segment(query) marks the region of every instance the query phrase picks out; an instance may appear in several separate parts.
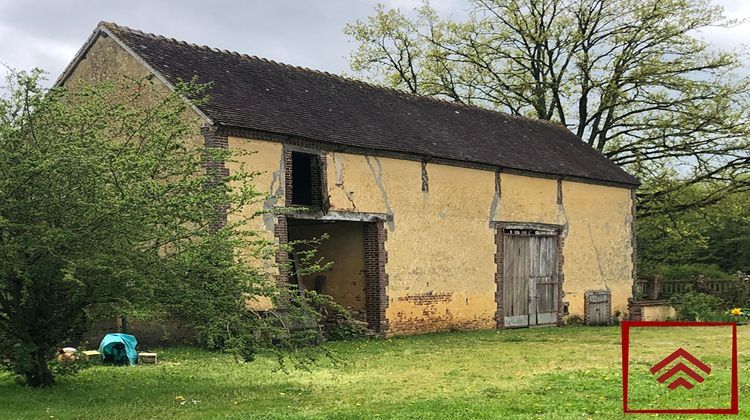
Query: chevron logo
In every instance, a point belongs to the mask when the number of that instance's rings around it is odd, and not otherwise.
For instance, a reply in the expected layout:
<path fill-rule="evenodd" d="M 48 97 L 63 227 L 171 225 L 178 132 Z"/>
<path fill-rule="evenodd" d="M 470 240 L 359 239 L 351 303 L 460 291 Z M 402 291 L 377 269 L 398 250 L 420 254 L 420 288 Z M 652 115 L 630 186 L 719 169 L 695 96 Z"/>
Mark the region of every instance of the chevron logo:
<path fill-rule="evenodd" d="M 678 349 L 649 369 L 652 374 L 656 374 L 676 360 L 683 359 L 696 368 L 708 375 L 711 371 L 710 367 L 682 348 Z M 704 382 L 704 378 L 689 366 L 681 361 L 675 365 L 657 378 L 658 383 L 665 383 L 681 372 L 698 383 Z M 676 379 L 668 383 L 667 387 L 671 390 L 681 386 L 686 389 L 692 389 L 695 385 L 683 376 L 681 376 Z"/>

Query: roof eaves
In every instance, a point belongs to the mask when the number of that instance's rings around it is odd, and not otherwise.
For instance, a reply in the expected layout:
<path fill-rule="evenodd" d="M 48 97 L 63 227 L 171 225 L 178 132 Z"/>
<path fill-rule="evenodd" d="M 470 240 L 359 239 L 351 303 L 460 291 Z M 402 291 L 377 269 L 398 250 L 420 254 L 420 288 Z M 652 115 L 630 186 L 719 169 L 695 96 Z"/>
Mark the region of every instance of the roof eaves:
<path fill-rule="evenodd" d="M 450 158 L 429 155 L 382 147 L 351 146 L 325 140 L 308 138 L 286 133 L 275 132 L 231 124 L 225 124 L 220 122 L 216 125 L 224 130 L 229 130 L 228 135 L 241 138 L 249 139 L 253 138 L 253 134 L 261 134 L 260 140 L 269 140 L 284 143 L 298 140 L 315 144 L 327 150 L 338 150 L 342 149 L 349 150 L 355 154 L 369 154 L 415 161 L 425 161 L 452 166 L 467 167 L 484 170 L 488 170 L 538 178 L 551 179 L 560 179 L 575 182 L 631 189 L 637 189 L 641 184 L 640 180 L 631 175 L 633 182 L 619 181 L 591 176 L 571 175 L 520 168 L 509 166 L 500 166 L 493 164 L 471 160 Z"/>

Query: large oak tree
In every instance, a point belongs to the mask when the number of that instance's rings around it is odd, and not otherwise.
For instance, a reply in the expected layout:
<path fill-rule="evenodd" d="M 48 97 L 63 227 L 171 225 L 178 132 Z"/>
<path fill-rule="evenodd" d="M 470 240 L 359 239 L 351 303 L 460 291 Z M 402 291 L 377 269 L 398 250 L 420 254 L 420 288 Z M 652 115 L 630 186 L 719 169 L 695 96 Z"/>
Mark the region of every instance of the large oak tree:
<path fill-rule="evenodd" d="M 468 0 L 469 16 L 461 21 L 441 17 L 427 4 L 410 17 L 398 10 L 378 6 L 370 19 L 349 24 L 344 31 L 356 41 L 351 63 L 352 69 L 368 79 L 411 92 L 556 122 L 563 125 L 618 164 L 640 177 L 646 183 L 639 193 L 641 216 L 709 205 L 729 193 L 750 188 L 750 161 L 748 79 L 742 76 L 743 56 L 738 52 L 720 51 L 699 37 L 702 29 L 735 23 L 724 18 L 721 8 L 706 0 Z M 686 202 L 681 193 L 695 183 L 709 186 Z"/>

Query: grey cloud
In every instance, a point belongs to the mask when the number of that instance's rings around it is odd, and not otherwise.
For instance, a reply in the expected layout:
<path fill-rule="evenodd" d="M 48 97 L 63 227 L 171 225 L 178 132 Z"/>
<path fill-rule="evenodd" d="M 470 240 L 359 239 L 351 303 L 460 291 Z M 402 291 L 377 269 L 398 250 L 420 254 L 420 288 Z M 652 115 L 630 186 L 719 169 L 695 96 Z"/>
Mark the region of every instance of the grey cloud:
<path fill-rule="evenodd" d="M 196 0 L 164 2 L 136 0 L 124 1 L 68 1 L 38 0 L 29 2 L 0 0 L 0 62 L 19 69 L 45 68 L 54 80 L 101 19 L 123 25 L 203 45 L 232 50 L 297 65 L 338 73 L 346 71 L 349 45 L 342 31 L 345 23 L 368 17 L 376 2 L 339 0 L 323 1 L 298 1 L 288 0 L 233 2 Z"/>
<path fill-rule="evenodd" d="M 349 51 L 352 46 L 342 31 L 345 24 L 371 15 L 376 0 L 329 0 L 307 1 L 299 0 L 207 1 L 203 0 L 167 1 L 128 0 L 122 1 L 0 0 L 0 62 L 18 69 L 45 68 L 52 79 L 56 78 L 100 20 L 107 20 L 134 28 L 200 44 L 259 56 L 291 64 L 337 73 L 347 72 Z M 749 24 L 734 29 L 717 31 L 706 35 L 710 41 L 724 48 L 730 48 L 744 42 L 750 34 Z M 431 4 L 443 15 L 464 16 L 469 4 L 467 0 L 432 0 Z M 737 18 L 749 13 L 745 0 L 723 0 L 729 15 Z M 421 5 L 421 0 L 382 0 L 389 7 L 400 7 L 407 12 Z"/>

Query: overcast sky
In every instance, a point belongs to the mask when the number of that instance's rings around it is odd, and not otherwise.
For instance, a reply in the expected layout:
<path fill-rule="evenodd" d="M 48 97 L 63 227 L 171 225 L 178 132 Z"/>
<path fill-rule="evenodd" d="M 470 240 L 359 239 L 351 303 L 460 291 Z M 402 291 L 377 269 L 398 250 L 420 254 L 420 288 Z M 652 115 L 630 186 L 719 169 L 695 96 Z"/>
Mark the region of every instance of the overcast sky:
<path fill-rule="evenodd" d="M 47 70 L 52 80 L 57 77 L 101 19 L 122 25 L 199 44 L 255 55 L 287 63 L 341 74 L 349 70 L 348 57 L 352 45 L 342 31 L 345 24 L 369 16 L 377 1 L 363 0 L 275 0 L 224 1 L 188 0 L 183 1 L 133 0 L 105 1 L 83 0 L 75 1 L 53 0 L 0 0 L 0 63 L 22 71 L 37 67 Z M 716 46 L 731 48 L 750 42 L 750 22 L 730 29 L 712 29 L 703 35 Z M 729 17 L 742 19 L 750 17 L 750 0 L 719 0 Z M 465 0 L 431 0 L 431 4 L 443 15 L 462 15 L 467 5 Z M 411 10 L 420 5 L 422 0 L 380 0 L 388 6 Z"/>

